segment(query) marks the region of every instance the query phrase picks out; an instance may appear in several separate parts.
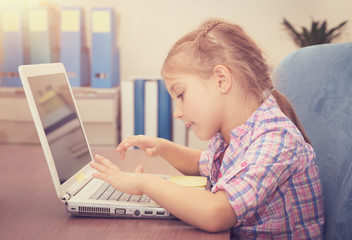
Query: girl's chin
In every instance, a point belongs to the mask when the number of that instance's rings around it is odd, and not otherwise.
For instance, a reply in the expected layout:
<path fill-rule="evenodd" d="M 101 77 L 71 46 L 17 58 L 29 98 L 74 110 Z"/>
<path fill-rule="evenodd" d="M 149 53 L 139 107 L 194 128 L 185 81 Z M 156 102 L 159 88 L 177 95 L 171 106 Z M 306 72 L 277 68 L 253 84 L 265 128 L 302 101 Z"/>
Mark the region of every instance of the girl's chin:
<path fill-rule="evenodd" d="M 209 136 L 209 134 L 207 134 L 203 132 L 204 133 L 197 131 L 198 130 L 192 128 L 192 130 L 198 139 L 202 141 L 206 141 L 210 140 L 213 136 Z"/>

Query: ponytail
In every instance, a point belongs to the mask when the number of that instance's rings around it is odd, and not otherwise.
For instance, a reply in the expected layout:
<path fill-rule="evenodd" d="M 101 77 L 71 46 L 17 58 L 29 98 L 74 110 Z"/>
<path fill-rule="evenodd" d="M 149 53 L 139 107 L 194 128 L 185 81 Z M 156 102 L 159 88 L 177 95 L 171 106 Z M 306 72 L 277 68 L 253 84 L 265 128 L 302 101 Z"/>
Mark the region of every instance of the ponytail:
<path fill-rule="evenodd" d="M 305 131 L 292 106 L 289 102 L 287 98 L 277 90 L 273 88 L 272 93 L 272 94 L 275 98 L 281 110 L 296 126 L 299 130 L 303 136 L 305 141 L 310 144 L 311 144 L 310 140 L 309 140 Z"/>

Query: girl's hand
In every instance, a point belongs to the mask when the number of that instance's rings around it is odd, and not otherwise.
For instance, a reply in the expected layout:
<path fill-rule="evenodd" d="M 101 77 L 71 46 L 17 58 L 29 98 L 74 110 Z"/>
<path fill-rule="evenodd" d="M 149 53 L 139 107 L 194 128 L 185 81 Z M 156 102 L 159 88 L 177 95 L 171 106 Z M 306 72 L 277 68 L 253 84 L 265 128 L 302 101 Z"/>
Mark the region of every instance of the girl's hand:
<path fill-rule="evenodd" d="M 160 155 L 162 139 L 143 135 L 136 135 L 138 136 L 133 136 L 129 137 L 124 140 L 117 146 L 116 151 L 120 154 L 120 158 L 121 160 L 125 158 L 125 155 L 128 148 L 133 147 L 137 147 L 144 151 L 147 156 L 150 157 L 155 157 L 159 155 Z"/>
<path fill-rule="evenodd" d="M 100 179 L 108 183 L 115 188 L 123 192 L 134 195 L 141 195 L 144 193 L 140 189 L 142 180 L 143 166 L 138 166 L 135 171 L 135 173 L 130 173 L 121 171 L 116 165 L 107 159 L 99 155 L 95 155 L 96 162 L 91 161 L 90 166 L 99 172 L 95 174 L 94 172 L 93 177 Z"/>

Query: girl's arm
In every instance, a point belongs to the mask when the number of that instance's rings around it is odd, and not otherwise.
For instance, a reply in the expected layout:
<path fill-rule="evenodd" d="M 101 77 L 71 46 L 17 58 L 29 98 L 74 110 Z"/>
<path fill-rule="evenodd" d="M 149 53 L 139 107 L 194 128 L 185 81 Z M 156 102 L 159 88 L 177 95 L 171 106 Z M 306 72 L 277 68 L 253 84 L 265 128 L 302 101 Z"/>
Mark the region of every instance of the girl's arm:
<path fill-rule="evenodd" d="M 183 221 L 208 232 L 217 232 L 227 230 L 236 224 L 237 219 L 233 209 L 228 200 L 225 192 L 221 190 L 215 193 L 215 194 L 205 190 L 182 186 L 177 184 L 171 183 L 159 177 L 151 175 L 144 175 L 139 176 L 141 177 L 141 190 L 155 201 L 166 209 L 175 216 Z"/>
<path fill-rule="evenodd" d="M 143 174 L 139 171 L 136 173 L 127 173 L 122 171 L 114 164 L 110 161 L 102 157 L 97 155 L 96 162 L 92 162 L 91 166 L 100 172 L 93 175 L 95 177 L 107 182 L 117 189 L 127 193 L 137 195 L 146 194 L 176 217 L 192 225 L 209 232 L 219 232 L 230 228 L 236 224 L 237 220 L 236 216 L 228 200 L 225 192 L 221 190 L 214 194 L 208 191 L 187 187 L 172 183 L 158 176 Z"/>
<path fill-rule="evenodd" d="M 147 156 L 152 157 L 160 156 L 166 160 L 178 170 L 182 173 L 188 175 L 199 175 L 198 162 L 202 151 L 179 145 L 165 139 L 159 138 L 155 138 L 142 135 L 137 136 L 133 136 L 126 139 L 121 142 L 115 150 L 120 153 L 120 159 L 124 159 L 127 149 L 131 147 L 135 146 L 141 149 L 145 152 Z"/>

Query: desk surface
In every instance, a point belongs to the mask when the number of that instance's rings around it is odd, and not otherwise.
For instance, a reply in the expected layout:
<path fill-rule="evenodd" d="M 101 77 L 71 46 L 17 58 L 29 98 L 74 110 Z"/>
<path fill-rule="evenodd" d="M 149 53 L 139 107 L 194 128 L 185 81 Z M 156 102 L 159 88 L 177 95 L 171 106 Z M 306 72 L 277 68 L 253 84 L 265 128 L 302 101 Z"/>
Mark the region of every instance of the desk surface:
<path fill-rule="evenodd" d="M 108 239 L 213 239 L 230 239 L 229 231 L 215 234 L 207 233 L 197 229 L 179 220 L 160 220 L 93 218 L 73 217 L 66 212 L 64 206 L 57 197 L 41 147 L 37 145 L 32 146 L 12 145 L 0 145 L 0 175 L 1 179 L 0 188 L 0 234 L 2 239 L 54 239 Z M 174 169 L 168 163 L 159 158 L 147 159 L 141 151 L 133 150 L 127 153 L 127 159 L 122 161 L 116 160 L 121 169 L 131 171 L 139 164 L 143 164 L 147 173 L 180 174 Z M 92 151 L 112 159 L 119 159 L 114 149 L 95 149 Z"/>

